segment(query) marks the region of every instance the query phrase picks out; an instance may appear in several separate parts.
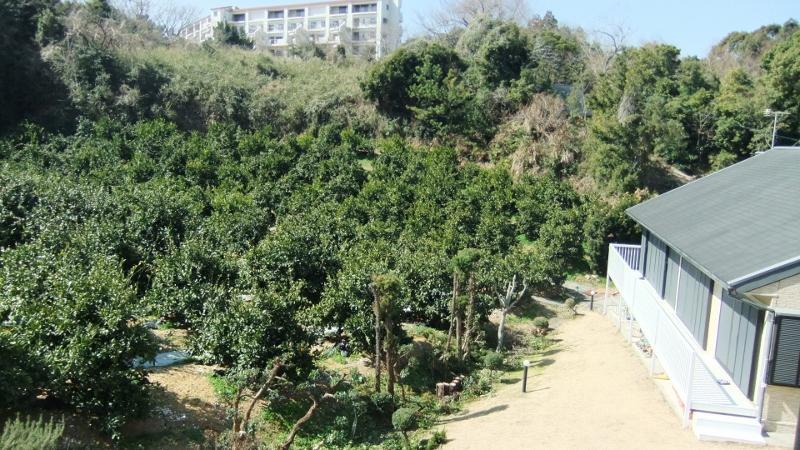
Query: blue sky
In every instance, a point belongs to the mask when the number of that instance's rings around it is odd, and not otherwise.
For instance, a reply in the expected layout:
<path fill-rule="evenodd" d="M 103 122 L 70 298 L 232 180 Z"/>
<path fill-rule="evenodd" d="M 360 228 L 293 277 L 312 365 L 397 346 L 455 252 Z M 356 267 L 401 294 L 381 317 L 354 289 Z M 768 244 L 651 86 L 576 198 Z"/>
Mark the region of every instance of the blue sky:
<path fill-rule="evenodd" d="M 683 55 L 704 56 L 713 44 L 732 31 L 749 31 L 767 23 L 782 23 L 791 18 L 800 19 L 800 0 L 703 0 L 645 1 L 623 0 L 529 0 L 530 11 L 543 15 L 549 9 L 560 23 L 581 27 L 588 31 L 599 29 L 609 29 L 621 26 L 627 31 L 627 43 L 634 45 L 649 41 L 654 41 L 672 44 L 681 49 Z M 402 0 L 405 30 L 404 36 L 409 37 L 421 32 L 418 16 L 421 12 L 437 4 L 439 0 Z M 175 0 L 201 8 L 204 14 L 212 7 L 232 4 L 240 7 L 290 3 L 292 0 Z"/>

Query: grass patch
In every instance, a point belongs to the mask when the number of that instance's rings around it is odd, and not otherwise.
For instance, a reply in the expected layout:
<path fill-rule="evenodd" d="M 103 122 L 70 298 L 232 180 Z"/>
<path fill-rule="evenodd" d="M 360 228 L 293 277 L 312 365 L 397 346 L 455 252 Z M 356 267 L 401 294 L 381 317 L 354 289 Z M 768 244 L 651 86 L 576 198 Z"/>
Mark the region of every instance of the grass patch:
<path fill-rule="evenodd" d="M 209 374 L 207 377 L 209 382 L 218 398 L 225 401 L 232 401 L 236 395 L 237 389 L 233 384 L 224 377 L 214 374 Z"/>

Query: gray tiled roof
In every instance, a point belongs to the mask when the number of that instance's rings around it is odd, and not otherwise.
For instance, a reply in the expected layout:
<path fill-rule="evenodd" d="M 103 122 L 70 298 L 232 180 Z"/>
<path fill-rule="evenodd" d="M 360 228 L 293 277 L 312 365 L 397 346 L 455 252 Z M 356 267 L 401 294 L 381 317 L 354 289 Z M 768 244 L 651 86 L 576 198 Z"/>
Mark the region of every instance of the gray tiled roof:
<path fill-rule="evenodd" d="M 800 271 L 800 257 L 800 147 L 785 147 L 772 149 L 635 206 L 627 210 L 630 216 L 713 277 L 733 288 L 750 282 L 753 276 L 765 277 L 764 272 Z"/>

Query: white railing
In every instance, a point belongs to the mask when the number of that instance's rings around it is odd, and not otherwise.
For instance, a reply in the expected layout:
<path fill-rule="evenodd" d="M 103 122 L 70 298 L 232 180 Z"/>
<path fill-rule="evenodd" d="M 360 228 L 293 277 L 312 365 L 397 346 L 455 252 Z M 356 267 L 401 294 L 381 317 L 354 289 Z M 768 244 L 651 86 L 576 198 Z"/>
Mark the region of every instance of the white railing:
<path fill-rule="evenodd" d="M 640 246 L 610 244 L 607 273 L 609 278 L 618 289 L 621 299 L 617 310 L 620 328 L 625 315 L 621 313 L 624 306 L 638 325 L 650 345 L 656 358 L 674 385 L 676 391 L 684 406 L 684 424 L 688 424 L 689 415 L 694 405 L 708 405 L 722 408 L 739 406 L 720 384 L 699 353 L 700 349 L 692 336 L 679 324 L 679 320 L 660 297 L 647 280 L 643 278 L 638 270 Z"/>

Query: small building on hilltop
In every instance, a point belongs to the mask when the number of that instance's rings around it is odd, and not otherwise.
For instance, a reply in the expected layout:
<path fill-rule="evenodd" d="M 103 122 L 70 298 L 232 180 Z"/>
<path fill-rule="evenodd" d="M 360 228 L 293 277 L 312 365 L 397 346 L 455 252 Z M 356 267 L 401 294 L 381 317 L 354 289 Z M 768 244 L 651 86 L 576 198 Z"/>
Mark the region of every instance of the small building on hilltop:
<path fill-rule="evenodd" d="M 666 373 L 681 404 L 685 425 L 691 424 L 698 438 L 736 441 L 763 444 L 765 434 L 784 437 L 784 442 L 791 442 L 797 426 L 800 403 L 800 149 L 779 146 L 630 208 L 627 212 L 642 228 L 641 245 L 611 244 L 608 265 L 608 279 L 617 287 L 620 297 L 618 315 L 620 327 L 636 328 L 653 353 L 651 370 Z"/>
<path fill-rule="evenodd" d="M 242 8 L 231 6 L 213 8 L 210 15 L 187 26 L 179 33 L 183 38 L 199 43 L 213 38 L 215 27 L 222 23 L 235 27 L 242 34 L 253 40 L 257 46 L 267 48 L 275 56 L 288 56 L 291 46 L 312 43 L 324 48 L 340 48 L 347 54 L 378 58 L 386 55 L 399 46 L 402 32 L 401 0 L 376 0 L 369 2 L 333 0 L 326 2 L 298 3 L 283 5 Z"/>

